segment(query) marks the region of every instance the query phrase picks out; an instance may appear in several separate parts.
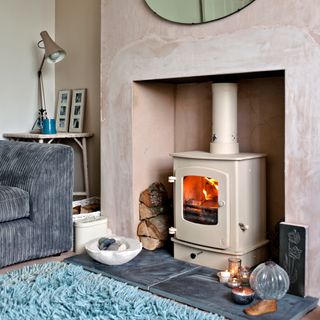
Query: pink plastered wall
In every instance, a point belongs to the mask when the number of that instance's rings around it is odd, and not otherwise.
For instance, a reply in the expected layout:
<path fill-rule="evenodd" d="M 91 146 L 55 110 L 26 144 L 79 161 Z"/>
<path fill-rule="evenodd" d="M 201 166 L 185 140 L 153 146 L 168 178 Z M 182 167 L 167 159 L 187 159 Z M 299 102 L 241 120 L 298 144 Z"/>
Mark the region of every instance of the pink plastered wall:
<path fill-rule="evenodd" d="M 179 25 L 162 20 L 149 11 L 143 0 L 130 1 L 102 0 L 102 31 L 101 80 L 102 102 L 101 129 L 102 211 L 108 218 L 109 224 L 115 233 L 135 236 L 137 220 L 137 194 L 152 179 L 163 179 L 170 170 L 170 158 L 158 154 L 171 152 L 179 145 L 182 149 L 185 143 L 176 136 L 183 126 L 177 122 L 176 113 L 183 98 L 187 100 L 184 105 L 190 103 L 185 94 L 178 99 L 176 95 L 184 85 L 160 84 L 160 94 L 154 84 L 146 84 L 142 81 L 209 75 L 236 74 L 259 71 L 284 70 L 285 74 L 283 86 L 274 87 L 269 83 L 265 83 L 265 89 L 255 81 L 254 91 L 248 90 L 250 80 L 242 83 L 242 89 L 239 94 L 239 108 L 250 109 L 250 101 L 260 100 L 254 97 L 262 94 L 269 98 L 257 114 L 255 106 L 246 117 L 238 118 L 240 146 L 247 151 L 260 152 L 260 150 L 246 150 L 252 148 L 258 149 L 275 144 L 275 150 L 269 154 L 275 167 L 273 172 L 279 172 L 279 181 L 285 184 L 279 196 L 278 212 L 272 215 L 272 224 L 276 223 L 277 218 L 283 216 L 287 222 L 299 223 L 309 225 L 308 273 L 310 281 L 307 286 L 307 294 L 320 297 L 319 280 L 320 256 L 317 243 L 320 235 L 320 159 L 320 92 L 319 88 L 320 60 L 320 13 L 317 0 L 300 1 L 296 0 L 258 0 L 240 12 L 225 19 L 197 26 Z M 196 143 L 204 147 L 204 131 L 200 130 Z M 210 93 L 205 93 L 203 103 L 207 105 Z M 259 124 L 257 132 L 251 124 L 253 120 Z M 154 167 L 161 166 L 161 172 L 152 172 Z M 277 183 L 277 175 L 273 174 L 271 183 Z M 142 120 L 148 121 L 152 119 L 158 121 L 144 124 Z M 279 102 L 279 108 L 268 107 Z M 151 114 L 140 115 L 148 111 L 149 104 Z M 284 97 L 284 104 L 280 103 L 282 93 Z M 270 102 L 275 94 L 277 102 Z M 145 152 L 143 157 L 139 150 Z"/>

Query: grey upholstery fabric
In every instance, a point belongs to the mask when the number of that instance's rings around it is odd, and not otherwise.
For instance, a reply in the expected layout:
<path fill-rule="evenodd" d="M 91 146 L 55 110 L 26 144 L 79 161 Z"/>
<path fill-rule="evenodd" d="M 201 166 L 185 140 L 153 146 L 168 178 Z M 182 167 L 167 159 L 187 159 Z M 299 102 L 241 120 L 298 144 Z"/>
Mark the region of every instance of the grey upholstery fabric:
<path fill-rule="evenodd" d="M 4 186 L 0 185 L 0 222 L 4 222 L 13 220 L 29 216 L 29 196 L 28 192 L 19 188 L 13 187 Z"/>
<path fill-rule="evenodd" d="M 0 141 L 0 185 L 19 188 L 29 193 L 29 216 L 27 217 L 0 223 L 0 267 L 26 260 L 47 256 L 70 250 L 72 243 L 72 204 L 73 182 L 73 151 L 71 147 L 57 144 L 45 144 L 9 141 Z"/>

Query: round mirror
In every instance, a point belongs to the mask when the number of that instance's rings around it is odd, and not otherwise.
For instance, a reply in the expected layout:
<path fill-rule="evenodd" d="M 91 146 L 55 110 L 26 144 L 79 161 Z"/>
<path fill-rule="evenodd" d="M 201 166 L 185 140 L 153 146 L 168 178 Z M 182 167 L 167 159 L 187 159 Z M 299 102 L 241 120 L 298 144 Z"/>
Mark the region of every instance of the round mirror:
<path fill-rule="evenodd" d="M 156 14 L 165 19 L 174 22 L 188 24 L 198 24 L 223 18 L 232 14 L 244 8 L 255 0 L 144 0 L 147 4 Z"/>

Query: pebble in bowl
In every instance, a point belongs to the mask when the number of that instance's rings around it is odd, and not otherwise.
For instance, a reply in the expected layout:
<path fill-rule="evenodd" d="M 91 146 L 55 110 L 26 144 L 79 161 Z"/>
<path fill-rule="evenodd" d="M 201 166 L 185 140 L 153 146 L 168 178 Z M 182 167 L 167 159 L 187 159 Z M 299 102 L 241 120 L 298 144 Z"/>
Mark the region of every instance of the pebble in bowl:
<path fill-rule="evenodd" d="M 119 265 L 127 263 L 138 255 L 142 249 L 142 245 L 137 239 L 115 236 L 111 236 L 108 238 L 102 238 L 93 240 L 87 243 L 85 247 L 88 254 L 91 258 L 95 260 L 104 264 L 111 265 Z M 104 244 L 112 242 L 109 247 Z M 114 241 L 109 241 L 106 239 L 113 239 Z M 99 246 L 106 249 L 99 249 Z"/>

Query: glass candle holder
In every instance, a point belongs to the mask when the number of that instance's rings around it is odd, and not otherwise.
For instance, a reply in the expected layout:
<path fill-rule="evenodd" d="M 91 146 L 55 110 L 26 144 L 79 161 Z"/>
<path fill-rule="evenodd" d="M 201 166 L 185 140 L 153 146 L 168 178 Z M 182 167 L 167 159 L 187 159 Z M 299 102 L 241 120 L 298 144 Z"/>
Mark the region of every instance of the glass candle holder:
<path fill-rule="evenodd" d="M 245 267 L 241 267 L 240 271 L 240 275 L 241 285 L 244 286 L 249 286 L 250 273 L 250 269 L 251 268 L 243 266 Z"/>
<path fill-rule="evenodd" d="M 228 287 L 232 288 L 236 288 L 241 286 L 241 282 L 239 278 L 234 277 L 233 279 L 232 277 L 228 280 L 227 285 Z"/>
<path fill-rule="evenodd" d="M 239 258 L 229 258 L 228 261 L 228 270 L 231 274 L 231 276 L 235 277 L 239 276 L 241 265 L 241 259 Z"/>
<path fill-rule="evenodd" d="M 242 305 L 251 303 L 253 301 L 255 293 L 254 292 L 251 288 L 243 287 L 237 287 L 239 288 L 234 288 L 232 289 L 232 293 L 233 301 L 238 304 L 240 304 Z"/>

